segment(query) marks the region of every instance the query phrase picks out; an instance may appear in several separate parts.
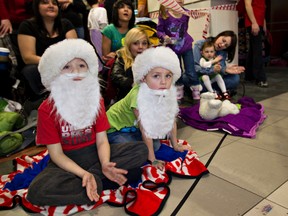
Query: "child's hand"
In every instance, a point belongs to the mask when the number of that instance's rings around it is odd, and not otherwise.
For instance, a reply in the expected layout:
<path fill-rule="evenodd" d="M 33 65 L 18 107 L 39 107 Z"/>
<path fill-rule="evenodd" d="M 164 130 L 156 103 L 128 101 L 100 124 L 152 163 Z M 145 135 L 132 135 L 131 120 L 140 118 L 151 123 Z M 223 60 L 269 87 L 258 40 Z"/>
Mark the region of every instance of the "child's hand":
<path fill-rule="evenodd" d="M 107 162 L 109 163 L 102 164 L 102 171 L 105 176 L 112 181 L 115 182 L 121 186 L 122 185 L 127 181 L 127 179 L 124 175 L 128 173 L 128 171 L 123 169 L 116 168 L 116 163 L 112 162 Z"/>
<path fill-rule="evenodd" d="M 152 166 L 155 167 L 160 170 L 163 171 L 165 166 L 165 162 L 160 160 L 155 159 L 152 163 Z"/>
<path fill-rule="evenodd" d="M 166 35 L 164 38 L 164 44 L 171 44 L 172 42 L 171 38 L 170 37 Z"/>
<path fill-rule="evenodd" d="M 220 73 L 221 71 L 221 65 L 220 64 L 216 64 L 215 66 L 214 64 L 214 72 L 216 73 Z"/>
<path fill-rule="evenodd" d="M 188 151 L 193 149 L 192 148 L 190 145 L 186 145 L 176 144 L 177 145 L 173 146 L 174 150 L 180 152 L 182 152 L 186 150 Z"/>
<path fill-rule="evenodd" d="M 105 56 L 102 56 L 102 60 L 105 61 L 110 61 L 108 60 L 112 59 L 116 57 L 116 53 L 115 52 L 111 52 L 109 53 Z"/>
<path fill-rule="evenodd" d="M 221 55 L 217 56 L 214 60 L 216 62 L 220 62 L 221 61 L 223 57 Z"/>
<path fill-rule="evenodd" d="M 94 177 L 91 173 L 87 172 L 86 172 L 83 177 L 82 180 L 82 187 L 86 187 L 86 191 L 87 195 L 91 201 L 93 201 L 97 202 L 99 199 L 99 194 L 97 192 L 97 185 Z"/>

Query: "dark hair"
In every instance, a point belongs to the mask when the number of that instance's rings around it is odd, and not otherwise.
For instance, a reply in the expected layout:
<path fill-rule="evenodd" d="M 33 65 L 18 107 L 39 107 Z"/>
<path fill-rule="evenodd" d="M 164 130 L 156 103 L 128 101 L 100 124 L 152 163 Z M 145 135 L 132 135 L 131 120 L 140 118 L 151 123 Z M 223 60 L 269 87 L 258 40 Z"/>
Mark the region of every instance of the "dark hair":
<path fill-rule="evenodd" d="M 122 8 L 124 5 L 128 5 L 131 9 L 132 11 L 132 15 L 130 20 L 129 21 L 128 28 L 130 29 L 134 27 L 135 25 L 135 18 L 134 7 L 131 0 L 119 0 L 115 2 L 113 6 L 112 17 L 112 23 L 113 23 L 115 27 L 121 27 L 118 21 L 119 19 L 118 9 Z"/>
<path fill-rule="evenodd" d="M 200 50 L 202 51 L 206 48 L 209 47 L 213 47 L 214 49 L 214 45 L 213 41 L 207 40 L 203 43 L 203 44 Z"/>
<path fill-rule="evenodd" d="M 41 15 L 39 10 L 39 6 L 42 0 L 33 0 L 33 8 L 34 16 L 33 18 L 36 22 L 40 29 L 41 35 L 42 36 L 47 38 L 48 32 L 44 25 L 43 19 Z M 56 31 L 56 29 L 59 33 L 59 35 L 62 31 L 61 13 L 61 9 L 58 0 L 54 0 L 57 2 L 58 12 L 58 14 L 54 21 L 53 30 Z"/>
<path fill-rule="evenodd" d="M 98 3 L 98 0 L 86 0 L 89 5 L 91 6 Z"/>
<path fill-rule="evenodd" d="M 230 46 L 223 50 L 227 51 L 228 55 L 227 61 L 229 62 L 229 63 L 233 61 L 235 54 L 236 47 L 237 43 L 237 36 L 233 31 L 227 30 L 229 31 L 224 31 L 220 33 L 215 37 L 213 39 L 211 36 L 210 41 L 211 39 L 214 43 L 219 37 L 223 36 L 226 37 L 231 37 L 231 42 Z"/>

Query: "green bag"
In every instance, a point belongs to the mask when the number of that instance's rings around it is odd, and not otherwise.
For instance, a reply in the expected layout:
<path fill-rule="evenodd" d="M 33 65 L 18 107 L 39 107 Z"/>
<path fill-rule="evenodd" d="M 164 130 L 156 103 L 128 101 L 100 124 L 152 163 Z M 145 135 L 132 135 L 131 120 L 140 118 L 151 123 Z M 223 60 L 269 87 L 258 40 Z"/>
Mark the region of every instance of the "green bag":
<path fill-rule="evenodd" d="M 8 112 L 2 111 L 4 112 L 0 112 L 0 132 L 5 131 L 13 131 L 22 128 L 26 123 L 25 118 L 20 114 L 16 112 Z"/>
<path fill-rule="evenodd" d="M 12 133 L 8 131 L 3 131 L 1 132 L 0 133 L 0 156 L 4 156 L 17 149 L 22 145 L 23 139 L 22 135 L 19 133 Z"/>

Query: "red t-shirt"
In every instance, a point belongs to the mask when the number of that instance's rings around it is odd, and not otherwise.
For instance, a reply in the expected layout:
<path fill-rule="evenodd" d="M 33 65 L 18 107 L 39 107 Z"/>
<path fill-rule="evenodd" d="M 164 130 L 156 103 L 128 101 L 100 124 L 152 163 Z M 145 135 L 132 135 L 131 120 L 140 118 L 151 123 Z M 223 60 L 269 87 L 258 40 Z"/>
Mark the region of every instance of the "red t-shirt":
<path fill-rule="evenodd" d="M 39 145 L 47 145 L 52 144 L 61 143 L 64 152 L 65 151 L 79 149 L 96 143 L 96 134 L 99 132 L 105 131 L 110 128 L 110 126 L 106 115 L 103 98 L 101 100 L 101 104 L 100 108 L 95 124 L 85 128 L 86 129 L 75 130 L 71 129 L 70 124 L 64 122 L 60 122 L 55 110 L 53 110 L 54 102 L 50 102 L 47 98 L 40 106 L 38 110 L 38 120 L 37 125 L 36 144 Z"/>
<path fill-rule="evenodd" d="M 265 0 L 252 0 L 252 6 L 254 14 L 256 20 L 258 25 L 263 27 L 264 26 L 265 14 L 266 7 L 265 2 Z M 252 24 L 246 12 L 245 15 L 245 27 L 248 27 L 252 25 Z"/>

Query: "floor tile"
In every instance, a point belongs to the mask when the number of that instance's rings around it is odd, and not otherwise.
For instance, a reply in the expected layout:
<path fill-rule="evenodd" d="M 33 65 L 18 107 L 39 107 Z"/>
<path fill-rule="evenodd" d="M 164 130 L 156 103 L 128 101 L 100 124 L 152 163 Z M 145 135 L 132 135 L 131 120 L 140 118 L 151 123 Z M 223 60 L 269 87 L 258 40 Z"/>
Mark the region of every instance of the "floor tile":
<path fill-rule="evenodd" d="M 211 174 L 201 179 L 186 201 L 184 206 L 180 210 L 176 216 L 185 216 L 189 215 L 196 216 L 216 216 L 241 215 L 246 212 L 246 210 L 252 207 L 258 203 L 262 199 L 261 197 L 235 185 L 228 182 Z M 170 212 L 166 212 L 164 208 L 162 215 L 170 215 Z M 170 203 L 174 204 L 172 198 Z"/>
<path fill-rule="evenodd" d="M 242 216 L 261 216 L 265 215 L 270 216 L 283 216 L 288 215 L 288 209 L 286 208 L 284 208 L 268 200 L 264 200 L 261 202 L 256 206 L 248 212 Z"/>
<path fill-rule="evenodd" d="M 239 142 L 235 142 L 220 149 L 216 155 L 208 168 L 211 173 L 232 183 L 248 190 L 260 196 L 265 197 L 275 190 L 280 185 L 288 179 L 287 165 L 288 163 L 288 157 L 264 150 Z M 200 159 L 205 162 L 208 158 L 208 155 Z"/>
<path fill-rule="evenodd" d="M 178 130 L 178 138 L 182 139 L 187 140 L 192 147 L 197 153 L 199 157 L 210 153 L 214 151 L 214 150 L 225 134 L 224 133 L 214 132 L 200 131 L 189 126 L 185 128 L 183 128 Z M 222 144 L 222 146 L 228 145 L 229 144 L 239 139 L 238 137 L 234 137 L 228 135 Z"/>
<path fill-rule="evenodd" d="M 241 142 L 246 143 L 252 146 L 270 151 L 286 156 L 288 156 L 288 147 L 287 143 L 288 137 L 287 129 L 283 127 L 281 127 L 287 119 L 283 119 L 285 120 L 279 120 L 278 122 L 271 125 L 267 127 L 262 129 L 261 132 L 257 133 L 256 138 L 254 139 L 241 139 Z M 276 125 L 280 125 L 280 127 L 278 126 Z"/>
<path fill-rule="evenodd" d="M 267 200 L 269 200 L 282 206 L 288 209 L 288 182 L 286 182 L 270 195 L 267 198 Z"/>

